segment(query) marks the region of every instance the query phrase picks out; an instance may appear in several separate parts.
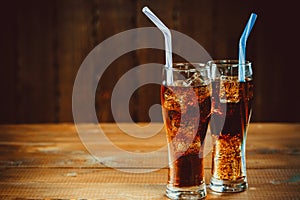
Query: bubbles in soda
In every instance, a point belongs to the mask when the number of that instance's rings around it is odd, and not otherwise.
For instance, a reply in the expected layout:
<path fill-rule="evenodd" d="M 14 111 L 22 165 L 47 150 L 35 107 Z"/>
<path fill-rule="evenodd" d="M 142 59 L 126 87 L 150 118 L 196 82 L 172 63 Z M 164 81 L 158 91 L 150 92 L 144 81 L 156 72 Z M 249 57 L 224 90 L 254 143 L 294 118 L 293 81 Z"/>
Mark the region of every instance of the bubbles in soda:
<path fill-rule="evenodd" d="M 162 86 L 161 91 L 162 109 L 169 148 L 170 170 L 169 168 L 170 183 L 176 186 L 194 186 L 202 183 L 203 171 L 203 144 L 207 129 L 211 113 L 211 85 L 203 85 L 201 80 L 195 79 L 188 86 L 186 81 L 175 82 L 173 86 Z"/>
<path fill-rule="evenodd" d="M 214 178 L 222 180 L 237 180 L 245 176 L 245 163 L 243 160 L 242 156 L 244 145 L 245 135 L 252 109 L 253 89 L 253 84 L 252 79 L 246 79 L 246 82 L 238 82 L 237 77 L 232 77 L 229 76 L 225 77 L 221 77 L 219 82 L 213 82 L 213 112 L 210 125 L 213 138 L 212 167 L 212 173 Z"/>

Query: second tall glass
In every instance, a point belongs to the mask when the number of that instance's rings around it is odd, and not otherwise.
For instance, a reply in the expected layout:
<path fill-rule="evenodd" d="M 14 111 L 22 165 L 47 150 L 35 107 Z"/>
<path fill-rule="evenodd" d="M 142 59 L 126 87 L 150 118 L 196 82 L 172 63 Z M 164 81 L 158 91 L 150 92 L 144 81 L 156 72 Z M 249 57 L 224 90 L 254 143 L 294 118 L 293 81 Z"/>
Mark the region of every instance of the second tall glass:
<path fill-rule="evenodd" d="M 245 82 L 241 82 L 238 80 L 239 64 L 237 60 L 216 60 L 207 63 L 211 70 L 212 86 L 213 96 L 212 94 L 213 111 L 210 125 L 213 139 L 212 162 L 212 177 L 210 183 L 210 187 L 213 191 L 222 192 L 238 192 L 243 191 L 247 188 L 246 165 L 245 153 L 246 149 L 246 139 L 248 124 L 249 123 L 252 110 L 253 88 L 252 72 L 251 63 L 247 62 L 240 67 L 245 70 Z"/>

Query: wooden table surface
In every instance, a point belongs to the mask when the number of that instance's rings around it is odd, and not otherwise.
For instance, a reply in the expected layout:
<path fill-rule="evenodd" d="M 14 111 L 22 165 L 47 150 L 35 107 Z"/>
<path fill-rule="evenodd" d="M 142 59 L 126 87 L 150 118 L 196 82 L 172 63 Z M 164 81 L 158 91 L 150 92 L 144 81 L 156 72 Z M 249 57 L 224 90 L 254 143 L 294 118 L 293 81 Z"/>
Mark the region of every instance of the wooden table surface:
<path fill-rule="evenodd" d="M 123 165 L 121 170 L 105 166 L 105 162 L 100 162 L 90 155 L 81 141 L 74 125 L 70 124 L 40 124 L 36 125 L 0 125 L 0 199 L 135 199 L 167 199 L 164 194 L 167 180 L 167 167 L 159 168 L 165 161 L 166 153 L 164 149 L 158 158 L 151 161 L 153 166 L 141 166 L 142 173 L 126 172 L 126 165 Z M 284 123 L 251 123 L 248 133 L 247 144 L 247 173 L 249 185 L 249 189 L 243 193 L 227 194 L 214 193 L 208 189 L 208 195 L 206 199 L 300 199 L 300 124 Z M 113 124 L 101 124 L 102 129 L 105 130 L 106 137 L 121 150 L 138 153 L 146 153 L 164 147 L 166 143 L 163 130 L 149 139 L 138 139 L 128 136 Z M 211 157 L 209 153 L 205 159 L 205 172 L 206 184 L 210 180 Z M 129 124 L 125 124 L 129 130 L 136 131 L 135 127 Z M 110 161 L 121 162 L 116 154 L 116 157 L 112 156 Z M 110 145 L 101 144 L 109 152 Z M 84 127 L 89 131 L 89 124 Z M 151 172 L 146 172 L 148 167 Z"/>

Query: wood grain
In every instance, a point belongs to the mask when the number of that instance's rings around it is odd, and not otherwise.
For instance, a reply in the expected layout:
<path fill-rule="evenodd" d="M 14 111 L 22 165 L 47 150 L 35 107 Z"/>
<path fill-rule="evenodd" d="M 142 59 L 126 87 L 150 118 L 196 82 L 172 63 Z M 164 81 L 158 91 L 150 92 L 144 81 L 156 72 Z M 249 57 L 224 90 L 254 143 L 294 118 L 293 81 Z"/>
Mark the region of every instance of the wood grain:
<path fill-rule="evenodd" d="M 14 38 L 18 44 L 16 48 L 17 62 L 15 67 L 16 71 L 15 84 L 16 84 L 15 95 L 15 103 L 14 105 L 16 114 L 16 122 L 27 121 L 29 124 L 34 122 L 38 123 L 50 121 L 56 121 L 55 117 L 56 95 L 55 86 L 56 88 L 55 79 L 54 57 L 53 46 L 53 42 L 55 35 L 53 31 L 54 29 L 54 20 L 53 22 L 54 6 L 49 2 L 42 2 L 34 0 L 29 3 L 25 2 L 20 2 L 16 8 L 17 15 L 16 24 L 16 38 Z M 27 105 L 35 105 L 33 107 Z"/>
<path fill-rule="evenodd" d="M 17 42 L 15 39 L 17 36 L 17 16 L 9 12 L 14 8 L 14 4 L 10 2 L 6 4 L 6 9 L 0 12 L 0 22 L 6 30 L 1 31 L 0 36 L 0 41 L 2 48 L 0 48 L 0 54 L 6 59 L 1 59 L 2 63 L 0 69 L 0 74 L 5 75 L 6 78 L 2 77 L 0 80 L 0 87 L 3 95 L 4 93 L 6 98 L 0 98 L 0 107 L 1 111 L 0 120 L 3 123 L 9 123 L 16 120 L 16 102 L 17 68 L 17 61 L 18 57 L 17 50 Z"/>
<path fill-rule="evenodd" d="M 93 18 L 92 13 L 92 4 L 87 1 L 81 0 L 76 1 L 69 0 L 65 1 L 56 1 L 56 15 L 54 16 L 56 19 L 57 48 L 55 53 L 57 54 L 57 68 L 59 76 L 58 79 L 58 99 L 59 103 L 58 116 L 58 121 L 67 121 L 72 118 L 72 94 L 73 86 L 77 72 L 86 55 L 91 51 L 94 46 L 92 35 L 93 30 L 92 23 Z"/>
<path fill-rule="evenodd" d="M 257 122 L 268 121 L 300 122 L 299 96 L 297 80 L 297 65 L 295 60 L 298 51 L 294 49 L 299 45 L 299 31 L 294 29 L 294 21 L 298 16 L 296 1 L 287 3 L 274 2 L 271 7 L 268 2 L 263 2 L 258 0 L 248 1 L 230 0 L 226 1 L 208 0 L 192 0 L 187 3 L 179 0 L 169 1 L 159 1 L 135 0 L 131 1 L 119 0 L 104 1 L 98 0 L 64 0 L 48 0 L 41 2 L 37 0 L 22 1 L 18 0 L 5 0 L 0 8 L 2 28 L 0 34 L 1 43 L 0 58 L 2 62 L 0 69 L 2 76 L 0 83 L 1 95 L 0 102 L 1 110 L 0 123 L 31 123 L 72 122 L 72 90 L 77 71 L 84 59 L 91 50 L 106 39 L 120 32 L 136 28 L 154 26 L 141 12 L 142 7 L 147 5 L 156 13 L 169 28 L 179 31 L 189 36 L 203 46 L 214 59 L 237 58 L 239 37 L 251 12 L 258 13 L 258 19 L 247 43 L 247 59 L 253 62 L 255 89 L 254 111 L 252 120 Z M 164 51 L 155 49 L 144 49 L 124 54 L 113 62 L 102 77 L 99 83 L 95 101 L 96 112 L 100 122 L 114 122 L 111 110 L 110 97 L 115 84 L 124 73 L 138 65 L 148 63 L 164 63 Z M 136 91 L 133 95 L 129 107 L 133 121 L 143 122 L 149 121 L 148 108 L 160 101 L 157 85 L 150 85 Z M 138 82 L 148 75 L 142 73 L 137 78 Z M 179 56 L 174 55 L 174 61 L 183 61 Z M 136 38 L 132 38 L 132 42 L 142 42 Z M 119 116 L 123 117 L 124 113 L 120 111 Z"/>
<path fill-rule="evenodd" d="M 156 168 L 161 161 L 161 157 L 153 161 L 152 165 L 142 169 L 152 171 L 147 173 L 130 173 L 122 171 L 126 168 L 114 169 L 100 163 L 89 153 L 81 142 L 73 124 L 42 124 L 24 125 L 0 125 L 0 199 L 7 199 L 139 199 L 167 199 L 164 195 L 167 178 L 167 167 Z M 207 199 L 300 199 L 300 151 L 299 142 L 300 124 L 282 123 L 251 123 L 248 134 L 247 143 L 247 174 L 249 182 L 249 189 L 245 192 L 234 194 L 218 194 L 208 190 Z M 156 149 L 165 144 L 163 130 L 153 137 L 143 140 L 129 136 L 121 130 L 113 123 L 100 124 L 108 138 L 123 150 L 145 152 Z M 209 183 L 211 164 L 211 156 L 209 153 L 205 158 L 205 175 L 206 183 Z M 130 133 L 136 131 L 135 127 L 131 124 L 124 124 Z M 104 150 L 114 150 L 109 144 L 101 143 Z M 85 129 L 90 131 L 94 129 L 94 125 L 85 124 Z M 150 128 L 149 132 L 139 133 L 146 135 L 155 130 Z M 121 158 L 114 162 L 122 162 Z M 161 126 L 160 123 L 154 126 Z M 143 126 L 146 124 L 138 124 Z"/>

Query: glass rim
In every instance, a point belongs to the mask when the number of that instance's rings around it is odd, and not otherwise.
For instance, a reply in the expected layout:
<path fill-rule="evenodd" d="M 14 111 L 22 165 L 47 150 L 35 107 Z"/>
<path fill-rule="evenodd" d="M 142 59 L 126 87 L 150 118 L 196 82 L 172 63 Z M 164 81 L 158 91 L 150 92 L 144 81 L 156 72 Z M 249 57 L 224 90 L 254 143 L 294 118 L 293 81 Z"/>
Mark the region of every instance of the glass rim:
<path fill-rule="evenodd" d="M 163 68 L 167 70 L 176 71 L 178 72 L 183 71 L 188 71 L 186 70 L 193 72 L 197 71 L 197 67 L 198 69 L 201 68 L 205 68 L 208 66 L 204 63 L 200 62 L 174 62 L 173 64 L 172 62 L 172 67 L 171 69 L 169 68 L 165 65 L 163 65 Z M 193 68 L 189 68 L 192 66 L 193 66 Z M 181 67 L 183 68 L 180 68 Z"/>
<path fill-rule="evenodd" d="M 227 66 L 238 67 L 239 65 L 239 60 L 235 59 L 219 59 L 215 60 L 211 60 L 206 63 L 209 65 L 214 65 L 212 64 L 219 66 Z M 241 65 L 249 66 L 250 65 L 251 67 L 252 63 L 253 62 L 246 60 L 244 64 Z"/>

